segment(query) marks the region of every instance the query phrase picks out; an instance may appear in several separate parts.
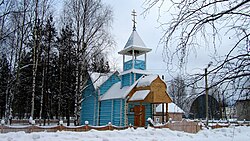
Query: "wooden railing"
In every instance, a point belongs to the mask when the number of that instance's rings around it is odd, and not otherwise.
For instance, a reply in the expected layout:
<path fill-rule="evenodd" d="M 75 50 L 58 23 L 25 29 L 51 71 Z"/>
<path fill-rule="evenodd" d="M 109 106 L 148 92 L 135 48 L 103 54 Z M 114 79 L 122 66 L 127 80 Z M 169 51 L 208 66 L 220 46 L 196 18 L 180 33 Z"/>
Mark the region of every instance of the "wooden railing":
<path fill-rule="evenodd" d="M 45 131 L 48 132 L 65 131 L 70 131 L 79 132 L 88 131 L 92 129 L 101 131 L 108 130 L 123 130 L 129 128 L 127 127 L 118 127 L 113 125 L 101 126 L 91 126 L 87 125 L 81 126 L 65 126 L 61 125 L 55 126 L 38 126 L 34 125 L 24 126 L 9 126 L 1 125 L 0 127 L 1 133 L 15 132 L 22 131 L 27 132 L 25 133 L 37 132 L 41 132 Z"/>
<path fill-rule="evenodd" d="M 100 131 L 111 130 L 122 130 L 130 128 L 134 128 L 136 129 L 138 127 L 129 126 L 121 127 L 115 126 L 110 123 L 108 125 L 104 126 L 92 126 L 87 124 L 82 126 L 66 126 L 62 125 L 50 126 L 27 125 L 25 126 L 12 126 L 0 125 L 0 131 L 1 133 L 14 132 L 23 131 L 27 133 L 36 132 L 41 132 L 45 131 L 47 132 L 66 131 L 81 132 L 88 131 L 92 129 Z M 198 121 L 192 121 L 183 119 L 182 121 L 168 122 L 167 124 L 156 126 L 153 125 L 151 126 L 158 129 L 163 128 L 168 128 L 172 130 L 188 132 L 189 133 L 196 133 L 203 129 L 205 125 Z M 250 126 L 250 122 L 243 121 L 241 121 L 236 122 L 232 122 L 228 123 L 222 122 L 216 122 L 212 123 L 211 121 L 209 128 L 210 127 L 213 129 L 227 127 L 232 126 L 230 125 L 237 126 Z"/>

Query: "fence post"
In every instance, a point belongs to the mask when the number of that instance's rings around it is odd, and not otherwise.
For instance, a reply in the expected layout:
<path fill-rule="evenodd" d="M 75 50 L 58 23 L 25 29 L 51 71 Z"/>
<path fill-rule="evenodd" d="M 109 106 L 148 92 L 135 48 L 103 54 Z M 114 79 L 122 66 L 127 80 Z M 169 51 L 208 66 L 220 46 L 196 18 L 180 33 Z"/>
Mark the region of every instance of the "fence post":
<path fill-rule="evenodd" d="M 88 131 L 89 129 L 88 124 L 90 123 L 87 121 L 85 121 L 85 131 Z"/>
<path fill-rule="evenodd" d="M 62 131 L 63 121 L 64 120 L 60 120 L 59 123 L 59 131 Z"/>
<path fill-rule="evenodd" d="M 31 124 L 31 129 L 30 133 L 33 132 L 35 124 L 35 120 L 32 120 L 31 122 L 32 126 Z"/>
<path fill-rule="evenodd" d="M 1 133 L 3 133 L 3 129 L 5 122 L 2 118 L 1 123 Z"/>
<path fill-rule="evenodd" d="M 112 130 L 112 123 L 110 122 L 108 122 L 108 129 L 111 130 Z"/>

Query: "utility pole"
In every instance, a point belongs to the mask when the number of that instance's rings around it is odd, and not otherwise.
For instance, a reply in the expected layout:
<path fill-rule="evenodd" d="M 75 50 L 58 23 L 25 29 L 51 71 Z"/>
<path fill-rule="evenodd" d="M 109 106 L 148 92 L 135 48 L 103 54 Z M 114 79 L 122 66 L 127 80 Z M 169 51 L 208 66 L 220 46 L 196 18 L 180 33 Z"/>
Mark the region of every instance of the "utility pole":
<path fill-rule="evenodd" d="M 207 68 L 205 68 L 205 87 L 206 101 L 206 125 L 208 128 L 208 89 L 207 76 Z"/>
<path fill-rule="evenodd" d="M 208 89 L 209 91 L 208 85 L 207 74 L 208 76 L 207 70 L 212 64 L 214 62 L 209 62 L 208 66 L 205 68 L 205 87 L 206 101 L 206 126 L 208 129 L 208 121 L 209 117 L 208 110 Z"/>

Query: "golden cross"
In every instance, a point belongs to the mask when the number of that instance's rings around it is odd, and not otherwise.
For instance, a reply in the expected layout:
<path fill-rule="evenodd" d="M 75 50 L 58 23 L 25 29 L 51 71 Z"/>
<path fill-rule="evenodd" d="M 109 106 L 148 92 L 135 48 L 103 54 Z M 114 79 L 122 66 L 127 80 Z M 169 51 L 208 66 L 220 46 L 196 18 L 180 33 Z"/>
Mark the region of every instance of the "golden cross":
<path fill-rule="evenodd" d="M 133 30 L 136 30 L 136 15 L 137 17 L 136 12 L 137 11 L 133 10 L 131 15 L 133 16 L 133 20 L 132 18 L 133 24 Z"/>

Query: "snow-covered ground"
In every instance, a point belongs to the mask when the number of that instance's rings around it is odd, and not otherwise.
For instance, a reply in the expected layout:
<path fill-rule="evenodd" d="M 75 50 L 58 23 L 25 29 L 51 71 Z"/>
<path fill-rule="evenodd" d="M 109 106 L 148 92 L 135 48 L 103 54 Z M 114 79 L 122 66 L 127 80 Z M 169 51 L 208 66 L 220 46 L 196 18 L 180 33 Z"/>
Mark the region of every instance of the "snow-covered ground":
<path fill-rule="evenodd" d="M 150 128 L 146 129 L 142 128 L 134 129 L 130 129 L 118 131 L 99 131 L 93 130 L 86 132 L 65 132 L 65 131 L 53 133 L 43 132 L 30 133 L 18 132 L 14 133 L 14 132 L 4 134 L 0 132 L 0 141 L 164 141 L 168 140 L 181 141 L 235 141 L 250 141 L 250 127 L 240 126 L 242 127 L 231 127 L 227 128 L 203 130 L 195 134 L 186 133 L 177 131 L 172 131 L 168 129 L 158 129 Z"/>

